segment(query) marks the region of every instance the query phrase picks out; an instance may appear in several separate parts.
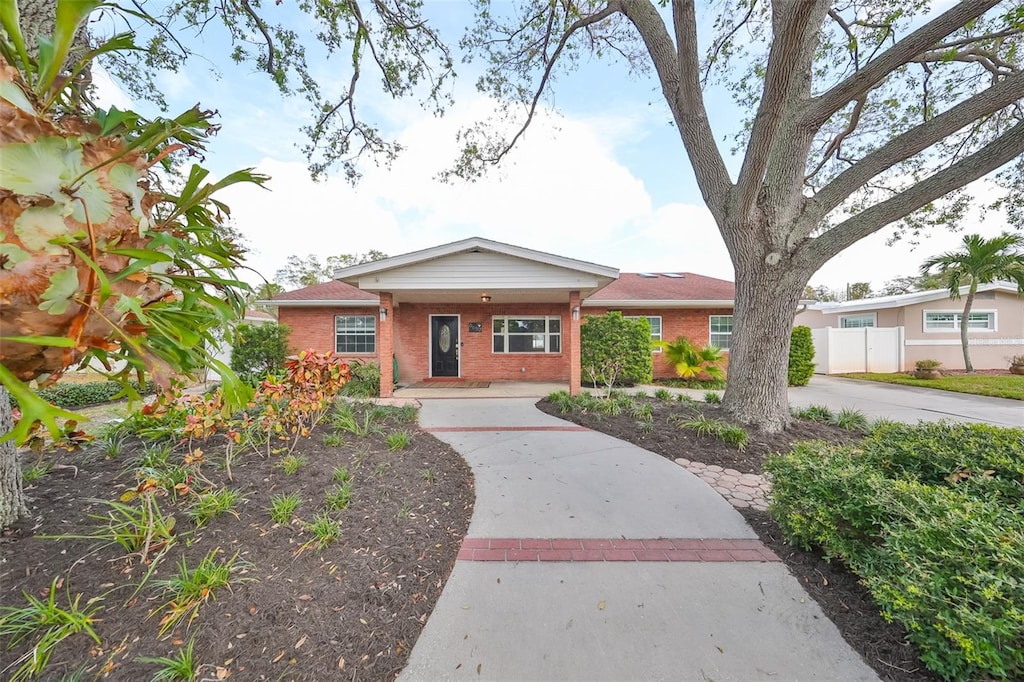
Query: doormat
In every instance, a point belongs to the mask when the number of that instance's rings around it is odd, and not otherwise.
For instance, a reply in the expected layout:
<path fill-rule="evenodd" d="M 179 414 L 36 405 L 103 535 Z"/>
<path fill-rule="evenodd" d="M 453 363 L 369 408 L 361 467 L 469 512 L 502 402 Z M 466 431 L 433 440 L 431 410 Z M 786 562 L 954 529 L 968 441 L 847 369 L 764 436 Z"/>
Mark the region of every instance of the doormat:
<path fill-rule="evenodd" d="M 410 385 L 407 387 L 416 389 L 427 388 L 489 388 L 490 382 L 484 381 L 422 381 Z"/>

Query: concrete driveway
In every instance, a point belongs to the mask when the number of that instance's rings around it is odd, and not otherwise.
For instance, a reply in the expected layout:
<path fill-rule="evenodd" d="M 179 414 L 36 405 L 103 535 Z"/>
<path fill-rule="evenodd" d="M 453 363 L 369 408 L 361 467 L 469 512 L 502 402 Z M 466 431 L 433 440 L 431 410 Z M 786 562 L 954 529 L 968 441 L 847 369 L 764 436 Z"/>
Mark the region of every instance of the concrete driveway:
<path fill-rule="evenodd" d="M 945 420 L 960 422 L 979 422 L 1008 427 L 1024 427 L 1024 402 L 1010 399 L 996 398 L 892 384 L 815 375 L 808 386 L 789 389 L 790 404 L 795 407 L 805 407 L 811 405 L 824 405 L 835 411 L 844 408 L 858 409 L 871 419 L 884 418 L 908 423 Z"/>

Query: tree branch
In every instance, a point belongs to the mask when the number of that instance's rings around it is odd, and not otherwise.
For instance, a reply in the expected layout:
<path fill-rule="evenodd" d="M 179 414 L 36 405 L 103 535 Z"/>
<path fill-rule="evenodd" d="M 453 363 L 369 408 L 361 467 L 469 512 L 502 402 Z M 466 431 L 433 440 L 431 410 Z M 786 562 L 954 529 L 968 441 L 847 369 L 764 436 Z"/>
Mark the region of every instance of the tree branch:
<path fill-rule="evenodd" d="M 773 15 L 788 9 L 788 13 L 772 21 L 776 26 L 765 74 L 762 95 L 753 123 L 750 137 L 736 185 L 736 194 L 733 209 L 737 215 L 746 215 L 755 207 L 757 197 L 763 183 L 777 135 L 788 113 L 796 104 L 793 100 L 793 85 L 805 70 L 801 67 L 813 54 L 813 46 L 808 45 L 808 31 L 816 31 L 821 23 L 814 21 L 816 14 L 823 18 L 828 3 L 816 2 L 789 2 L 784 0 L 773 5 Z"/>
<path fill-rule="evenodd" d="M 706 61 L 704 73 L 701 80 L 702 86 L 706 84 L 713 66 L 721 49 L 725 46 L 740 29 L 747 24 L 756 8 L 758 0 L 752 0 L 744 17 L 724 36 L 715 44 L 709 53 Z"/>
<path fill-rule="evenodd" d="M 274 53 L 275 51 L 274 42 L 265 23 L 262 19 L 252 8 L 247 0 L 240 0 L 240 4 L 245 13 L 250 17 L 264 37 L 267 47 L 267 59 L 265 67 L 265 71 L 273 77 L 276 70 Z"/>
<path fill-rule="evenodd" d="M 860 119 L 861 114 L 866 102 L 866 96 L 862 96 L 856 100 L 855 105 L 851 113 L 849 122 L 846 127 L 833 138 L 823 153 L 821 159 L 815 168 L 811 172 L 807 174 L 804 180 L 805 184 L 823 168 L 828 161 L 830 156 L 835 153 L 838 157 L 843 140 L 855 131 Z"/>
<path fill-rule="evenodd" d="M 921 124 L 895 137 L 863 158 L 824 186 L 808 203 L 805 217 L 811 226 L 808 233 L 823 220 L 825 216 L 871 179 L 897 163 L 908 159 L 968 125 L 1013 103 L 1024 96 L 1024 72 L 1005 78 L 999 83 Z"/>
<path fill-rule="evenodd" d="M 805 114 L 805 121 L 813 127 L 818 127 L 848 103 L 872 89 L 889 74 L 927 50 L 954 31 L 998 4 L 1000 0 L 963 0 L 931 21 L 905 37 L 857 72 L 814 99 Z"/>
<path fill-rule="evenodd" d="M 537 107 L 557 61 L 569 39 L 578 31 L 603 20 L 615 13 L 621 11 L 619 0 L 613 0 L 601 10 L 594 14 L 580 18 L 568 27 L 559 40 L 550 58 L 546 63 L 540 82 L 534 92 L 528 111 L 527 119 L 508 143 L 504 145 L 497 153 L 485 160 L 491 163 L 497 163 L 513 149 L 518 141 L 530 126 L 535 115 Z"/>
<path fill-rule="evenodd" d="M 676 41 L 674 45 L 661 16 L 649 2 L 626 4 L 624 13 L 640 34 L 650 54 L 692 165 L 697 182 L 705 202 L 714 216 L 721 222 L 732 183 L 711 128 L 701 89 L 696 17 L 694 2 L 690 0 L 673 0 L 673 19 Z"/>
<path fill-rule="evenodd" d="M 842 222 L 809 243 L 807 256 L 818 268 L 835 255 L 867 236 L 957 189 L 978 179 L 1013 160 L 1024 152 L 1024 122 L 1017 125 L 976 152 L 906 189 L 889 199 L 872 206 Z"/>

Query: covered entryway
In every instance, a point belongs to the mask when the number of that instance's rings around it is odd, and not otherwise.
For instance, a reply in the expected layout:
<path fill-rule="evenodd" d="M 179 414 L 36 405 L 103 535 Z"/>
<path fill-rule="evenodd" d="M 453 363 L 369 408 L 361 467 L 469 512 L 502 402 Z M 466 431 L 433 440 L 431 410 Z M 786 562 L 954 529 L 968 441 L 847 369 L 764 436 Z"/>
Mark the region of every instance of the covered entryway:
<path fill-rule="evenodd" d="M 459 354 L 459 315 L 430 315 L 431 377 L 460 377 Z"/>

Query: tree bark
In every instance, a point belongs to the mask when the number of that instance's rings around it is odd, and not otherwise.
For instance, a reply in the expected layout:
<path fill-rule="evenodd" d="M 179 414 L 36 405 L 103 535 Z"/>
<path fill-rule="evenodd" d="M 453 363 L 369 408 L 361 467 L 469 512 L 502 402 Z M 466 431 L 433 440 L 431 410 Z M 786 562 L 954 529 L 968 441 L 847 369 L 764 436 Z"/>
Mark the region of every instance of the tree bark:
<path fill-rule="evenodd" d="M 738 248 L 733 260 L 736 274 L 732 339 L 729 351 L 728 381 L 722 407 L 737 421 L 767 432 L 779 432 L 786 428 L 790 420 L 788 396 L 788 365 L 791 328 L 800 298 L 813 271 L 780 255 L 753 239 Z"/>
<path fill-rule="evenodd" d="M 960 325 L 960 333 L 966 373 L 973 374 L 974 370 L 970 359 L 968 334 L 969 330 L 968 320 L 974 300 L 977 287 L 977 281 L 973 277 L 968 294 L 966 298 Z"/>
<path fill-rule="evenodd" d="M 0 528 L 7 527 L 28 513 L 22 483 L 22 474 L 18 453 L 13 440 L 0 441 Z M 8 391 L 0 384 L 0 435 L 7 435 L 13 428 L 14 423 L 12 409 Z"/>

